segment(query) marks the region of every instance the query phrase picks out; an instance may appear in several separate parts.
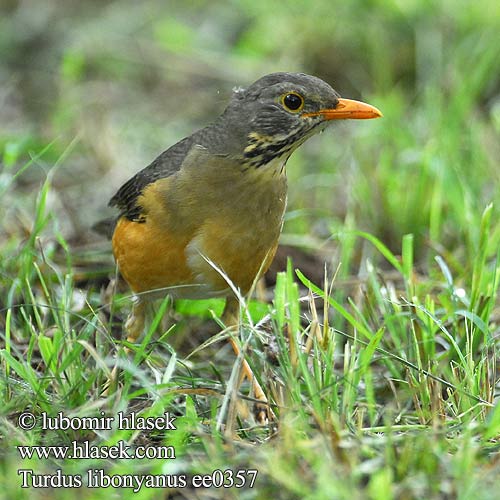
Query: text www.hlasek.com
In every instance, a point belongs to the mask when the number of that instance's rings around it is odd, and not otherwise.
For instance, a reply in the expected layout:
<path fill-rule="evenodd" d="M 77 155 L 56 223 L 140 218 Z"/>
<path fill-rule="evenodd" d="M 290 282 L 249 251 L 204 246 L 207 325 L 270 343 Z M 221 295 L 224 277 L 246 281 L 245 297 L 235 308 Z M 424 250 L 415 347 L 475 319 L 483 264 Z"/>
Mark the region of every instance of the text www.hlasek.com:
<path fill-rule="evenodd" d="M 17 446 L 21 459 L 29 459 L 33 458 L 44 459 L 132 459 L 175 459 L 175 448 L 172 446 L 134 446 L 126 445 L 124 441 L 119 441 L 116 445 L 108 446 L 98 445 L 100 446 L 91 445 L 88 440 L 80 443 L 75 441 L 69 445 L 47 446 Z"/>

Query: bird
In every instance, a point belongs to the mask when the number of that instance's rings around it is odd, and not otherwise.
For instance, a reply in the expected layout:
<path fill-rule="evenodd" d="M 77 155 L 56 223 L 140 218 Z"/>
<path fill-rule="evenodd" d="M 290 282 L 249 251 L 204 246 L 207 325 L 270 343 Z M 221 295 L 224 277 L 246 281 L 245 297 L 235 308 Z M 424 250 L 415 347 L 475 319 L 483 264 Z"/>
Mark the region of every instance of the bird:
<path fill-rule="evenodd" d="M 132 309 L 125 323 L 126 339 L 133 344 L 145 329 L 147 303 L 167 293 L 174 298 L 198 299 L 223 296 L 227 301 L 221 318 L 226 326 L 239 324 L 239 302 L 236 289 L 243 297 L 266 271 L 273 260 L 282 228 L 287 200 L 286 163 L 291 154 L 308 139 L 337 119 L 368 119 L 381 117 L 382 113 L 375 107 L 365 103 L 344 98 L 322 79 L 303 73 L 278 72 L 263 76 L 246 88 L 235 88 L 227 107 L 213 122 L 174 144 L 121 186 L 108 204 L 119 210 L 112 237 L 112 248 L 117 267 L 134 294 Z M 258 420 L 264 422 L 269 414 L 268 399 L 245 358 L 242 359 L 240 383 L 246 376 L 251 382 L 255 399 L 261 403 L 257 408 Z M 240 355 L 239 343 L 230 335 L 230 342 L 236 354 Z"/>

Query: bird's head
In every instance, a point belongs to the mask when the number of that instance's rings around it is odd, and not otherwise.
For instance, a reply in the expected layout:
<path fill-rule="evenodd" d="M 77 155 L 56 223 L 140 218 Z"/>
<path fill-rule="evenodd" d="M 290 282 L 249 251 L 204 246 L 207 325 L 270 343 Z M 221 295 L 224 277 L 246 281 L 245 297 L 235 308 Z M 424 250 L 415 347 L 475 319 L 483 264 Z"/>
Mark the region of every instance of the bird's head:
<path fill-rule="evenodd" d="M 301 73 L 272 73 L 261 78 L 245 89 L 235 89 L 232 99 L 218 122 L 223 123 L 228 137 L 242 154 L 246 163 L 256 168 L 267 164 L 275 158 L 286 158 L 307 139 L 324 128 L 330 121 L 338 119 L 365 119 L 381 117 L 381 112 L 373 106 L 360 102 L 342 98 L 332 87 L 319 78 Z"/>

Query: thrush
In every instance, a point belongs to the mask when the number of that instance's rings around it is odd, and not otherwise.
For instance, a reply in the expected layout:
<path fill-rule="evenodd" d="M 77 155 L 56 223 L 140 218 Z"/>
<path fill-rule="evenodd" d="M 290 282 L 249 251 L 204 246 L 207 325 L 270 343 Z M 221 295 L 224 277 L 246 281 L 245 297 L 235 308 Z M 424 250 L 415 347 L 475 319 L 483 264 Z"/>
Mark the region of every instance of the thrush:
<path fill-rule="evenodd" d="M 238 324 L 239 303 L 234 289 L 245 294 L 270 265 L 277 247 L 287 200 L 286 163 L 291 154 L 309 138 L 337 119 L 368 119 L 383 116 L 375 107 L 361 102 L 342 98 L 331 86 L 319 78 L 305 74 L 281 72 L 264 76 L 245 89 L 237 88 L 224 112 L 212 123 L 180 141 L 159 155 L 152 163 L 129 179 L 110 200 L 110 204 L 120 210 L 112 238 L 113 251 L 119 270 L 135 295 L 133 306 L 125 326 L 128 340 L 134 343 L 144 329 L 147 303 L 162 294 L 169 294 L 174 298 L 189 298 L 226 297 L 223 319 L 226 325 Z M 255 398 L 267 405 L 267 399 L 247 361 L 242 361 L 242 374 L 252 381 Z M 238 342 L 231 336 L 230 341 L 236 354 L 240 353 Z"/>

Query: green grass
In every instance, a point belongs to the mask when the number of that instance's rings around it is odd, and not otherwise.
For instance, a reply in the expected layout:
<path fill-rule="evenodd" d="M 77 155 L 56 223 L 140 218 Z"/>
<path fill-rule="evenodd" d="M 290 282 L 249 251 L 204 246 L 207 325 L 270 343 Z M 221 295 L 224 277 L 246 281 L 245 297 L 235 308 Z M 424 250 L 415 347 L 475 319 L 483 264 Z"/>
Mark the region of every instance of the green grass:
<path fill-rule="evenodd" d="M 89 6 L 87 23 L 78 20 L 74 10 L 65 11 L 73 29 L 66 45 L 52 38 L 33 53 L 51 70 L 58 90 L 55 98 L 43 76 L 11 66 L 32 112 L 21 114 L 27 126 L 0 127 L 0 387 L 3 403 L 0 414 L 0 498 L 163 498 L 164 491 L 143 486 L 136 494 L 131 489 L 20 489 L 19 469 L 86 476 L 88 469 L 104 469 L 108 475 L 170 475 L 170 481 L 230 469 L 248 481 L 257 470 L 254 488 L 209 489 L 206 498 L 406 499 L 411 498 L 494 499 L 498 491 L 500 418 L 498 395 L 500 244 L 498 49 L 499 10 L 495 2 L 395 2 L 353 2 L 335 6 L 335 24 L 329 17 L 331 2 L 296 2 L 283 9 L 258 1 L 236 2 L 233 9 L 202 1 L 197 15 L 178 4 L 166 15 L 155 1 L 127 13 L 114 1 L 107 10 Z M 345 96 L 362 98 L 384 111 L 382 120 L 340 126 L 308 142 L 289 160 L 289 204 L 282 241 L 314 257 L 314 267 L 306 267 L 301 257 L 278 270 L 275 285 L 246 300 L 239 336 L 248 360 L 269 397 L 277 420 L 261 427 L 252 420 L 248 382 L 236 391 L 238 361 L 229 350 L 220 321 L 223 301 L 159 301 L 146 334 L 125 356 L 121 335 L 131 303 L 128 289 L 116 281 L 109 244 L 91 233 L 88 227 L 105 214 L 106 201 L 118 184 L 158 152 L 220 111 L 225 99 L 216 92 L 284 67 L 311 72 L 337 83 Z M 144 416 L 176 415 L 175 430 L 64 430 L 20 429 L 17 418 L 24 412 L 71 417 L 99 416 L 101 411 L 110 416 L 131 412 Z M 175 448 L 175 459 L 99 459 L 77 460 L 21 458 L 17 446 L 55 446 L 87 441 L 101 448 L 119 444 Z M 1 20 L 0 50 L 26 54 L 10 25 Z M 118 390 L 104 397 L 102 389 L 116 363 L 123 373 Z M 172 488 L 172 498 L 204 498 L 202 489 Z M 54 100 L 43 100 L 29 84 L 32 75 Z M 81 36 L 90 29 L 96 45 Z M 204 18 L 203 29 L 197 30 L 198 15 Z"/>

